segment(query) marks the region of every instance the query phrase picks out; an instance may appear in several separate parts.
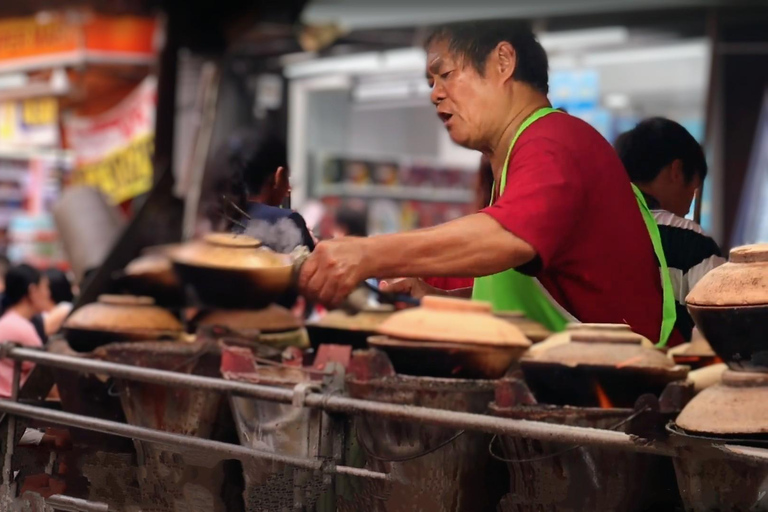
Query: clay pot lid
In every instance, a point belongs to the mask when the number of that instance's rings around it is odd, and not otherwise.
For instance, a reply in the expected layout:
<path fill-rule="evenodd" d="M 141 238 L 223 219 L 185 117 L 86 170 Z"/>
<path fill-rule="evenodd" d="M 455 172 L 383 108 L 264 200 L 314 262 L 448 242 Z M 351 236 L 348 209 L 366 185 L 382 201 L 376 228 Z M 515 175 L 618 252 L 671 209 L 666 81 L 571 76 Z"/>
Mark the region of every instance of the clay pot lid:
<path fill-rule="evenodd" d="M 261 242 L 251 237 L 226 233 L 210 233 L 202 239 L 183 244 L 174 250 L 170 251 L 170 257 L 174 263 L 197 267 L 214 268 L 212 269 L 246 270 L 283 267 L 290 266 L 292 263 L 290 255 L 279 254 L 261 246 Z"/>
<path fill-rule="evenodd" d="M 498 318 L 505 320 L 520 328 L 524 335 L 533 342 L 538 342 L 543 340 L 550 336 L 552 332 L 540 323 L 527 317 L 523 312 L 517 311 L 507 311 L 503 312 L 495 312 L 494 315 Z"/>
<path fill-rule="evenodd" d="M 165 255 L 157 253 L 153 253 L 149 254 L 143 255 L 133 260 L 126 265 L 125 270 L 125 275 L 138 275 L 156 273 L 167 272 L 172 271 L 172 264 L 169 258 Z"/>
<path fill-rule="evenodd" d="M 764 406 L 768 398 L 768 374 L 762 373 L 741 372 L 726 370 L 723 374 L 721 383 L 706 389 L 693 398 L 676 419 L 676 425 L 688 432 L 719 435 L 748 434 L 768 434 L 768 409 Z"/>
<path fill-rule="evenodd" d="M 580 324 L 567 326 L 569 337 L 529 355 L 525 360 L 529 361 L 573 367 L 578 366 L 591 366 L 610 367 L 618 369 L 657 369 L 672 370 L 676 368 L 674 362 L 660 351 L 642 346 L 644 337 L 631 331 L 630 326 L 615 324 Z"/>
<path fill-rule="evenodd" d="M 201 326 L 207 326 L 220 325 L 236 331 L 258 331 L 264 333 L 273 333 L 297 330 L 302 327 L 302 323 L 286 308 L 273 304 L 263 309 L 257 310 L 213 310 L 204 314 L 202 318 L 196 323 Z"/>
<path fill-rule="evenodd" d="M 731 250 L 728 262 L 708 272 L 696 285 L 685 299 L 689 306 L 718 307 L 737 307 L 760 306 L 768 305 L 768 243 L 737 247 Z"/>
<path fill-rule="evenodd" d="M 393 314 L 393 309 L 387 308 L 372 310 L 364 310 L 353 314 L 343 310 L 334 310 L 330 311 L 322 318 L 311 325 L 323 328 L 353 331 L 370 332 L 375 333 L 378 326 Z"/>
<path fill-rule="evenodd" d="M 179 320 L 168 311 L 155 305 L 154 300 L 150 297 L 144 297 L 125 295 L 101 295 L 96 302 L 88 304 L 74 311 L 65 321 L 64 327 L 68 329 L 75 329 L 116 332 L 146 332 L 155 331 L 159 333 L 182 332 L 183 327 Z"/>
<path fill-rule="evenodd" d="M 528 347 L 531 343 L 523 334 L 519 328 L 509 322 L 493 316 L 489 303 L 442 297 L 428 296 L 423 298 L 420 307 L 410 309 L 394 313 L 377 328 L 378 333 L 400 340 L 431 341 L 487 345 Z"/>

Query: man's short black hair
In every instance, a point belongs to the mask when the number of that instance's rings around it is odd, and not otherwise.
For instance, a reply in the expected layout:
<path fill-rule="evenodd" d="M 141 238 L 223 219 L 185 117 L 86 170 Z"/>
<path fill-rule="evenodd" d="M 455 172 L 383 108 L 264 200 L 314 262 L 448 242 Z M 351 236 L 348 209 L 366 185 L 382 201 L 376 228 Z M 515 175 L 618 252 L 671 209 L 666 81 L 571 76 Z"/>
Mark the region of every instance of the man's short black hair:
<path fill-rule="evenodd" d="M 632 182 L 641 183 L 648 183 L 653 181 L 663 169 L 675 160 L 681 160 L 685 179 L 688 183 L 697 175 L 702 181 L 706 178 L 708 167 L 702 147 L 690 133 L 679 123 L 659 116 L 642 121 L 634 128 L 620 135 L 615 142 L 614 146 Z"/>
<path fill-rule="evenodd" d="M 349 236 L 366 237 L 368 234 L 368 217 L 367 210 L 363 210 L 346 206 L 342 206 L 336 213 L 335 223 Z"/>
<path fill-rule="evenodd" d="M 287 167 L 287 148 L 284 142 L 274 133 L 249 131 L 232 137 L 229 142 L 228 162 L 233 173 L 241 175 L 247 188 L 249 195 L 255 195 L 259 193 L 264 185 L 274 176 L 278 167 Z"/>
<path fill-rule="evenodd" d="M 516 67 L 513 75 L 514 79 L 528 84 L 544 94 L 548 94 L 548 59 L 545 51 L 528 25 L 517 21 L 503 20 L 485 20 L 447 24 L 434 28 L 424 44 L 427 49 L 436 42 L 447 42 L 451 52 L 465 59 L 483 77 L 487 58 L 497 45 L 507 41 L 515 50 L 517 55 Z"/>

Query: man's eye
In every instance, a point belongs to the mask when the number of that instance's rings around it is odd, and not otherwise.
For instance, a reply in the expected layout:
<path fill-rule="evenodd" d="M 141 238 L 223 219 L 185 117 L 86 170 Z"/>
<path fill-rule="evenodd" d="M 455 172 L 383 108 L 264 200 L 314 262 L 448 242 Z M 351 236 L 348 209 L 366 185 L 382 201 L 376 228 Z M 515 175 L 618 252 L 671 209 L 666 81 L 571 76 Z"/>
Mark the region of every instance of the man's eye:
<path fill-rule="evenodd" d="M 447 79 L 453 72 L 453 70 L 440 74 L 442 75 L 439 76 L 443 79 Z"/>

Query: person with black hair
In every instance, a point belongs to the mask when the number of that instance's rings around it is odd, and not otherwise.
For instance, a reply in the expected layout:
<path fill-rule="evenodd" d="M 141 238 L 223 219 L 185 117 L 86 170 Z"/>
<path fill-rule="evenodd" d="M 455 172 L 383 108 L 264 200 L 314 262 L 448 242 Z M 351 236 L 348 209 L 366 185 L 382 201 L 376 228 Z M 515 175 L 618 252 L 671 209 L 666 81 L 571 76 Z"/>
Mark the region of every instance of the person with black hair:
<path fill-rule="evenodd" d="M 548 99 L 548 59 L 545 51 L 529 27 L 503 19 L 444 25 L 435 29 L 426 41 L 427 78 L 436 112 L 454 143 L 482 152 L 490 160 L 495 184 L 491 205 L 476 213 L 436 227 L 397 234 L 357 238 L 343 238 L 321 242 L 302 266 L 298 283 L 305 294 L 327 304 L 337 304 L 365 278 L 407 277 L 385 286 L 389 291 L 415 294 L 448 294 L 427 286 L 418 276 L 449 276 L 476 277 L 473 288 L 449 293 L 490 302 L 497 311 L 526 307 L 532 292 L 539 294 L 546 325 L 560 331 L 568 321 L 629 324 L 634 331 L 663 344 L 676 337 L 673 305 L 667 277 L 661 282 L 655 256 L 661 251 L 654 237 L 655 222 L 649 220 L 612 146 L 593 128 L 584 121 L 552 108 Z"/>
<path fill-rule="evenodd" d="M 366 210 L 347 206 L 343 206 L 335 213 L 335 222 L 334 237 L 337 238 L 346 236 L 363 237 L 368 236 L 368 215 Z"/>
<path fill-rule="evenodd" d="M 26 346 L 39 348 L 44 345 L 32 323 L 32 318 L 43 313 L 46 304 L 50 299 L 50 291 L 48 285 L 48 279 L 38 270 L 28 265 L 23 264 L 11 268 L 6 275 L 5 281 L 6 285 L 2 303 L 2 315 L 0 319 L 0 343 L 11 342 Z M 10 397 L 13 373 L 13 362 L 9 360 L 0 360 L 0 397 Z M 22 384 L 35 365 L 25 362 L 22 366 Z"/>
<path fill-rule="evenodd" d="M 686 341 L 690 341 L 695 323 L 687 311 L 685 298 L 690 291 L 705 274 L 725 262 L 718 244 L 702 230 L 698 224 L 684 217 L 689 211 L 697 189 L 703 184 L 708 168 L 704 153 L 699 143 L 682 125 L 666 118 L 656 117 L 642 121 L 634 128 L 620 135 L 614 145 L 632 182 L 641 190 L 658 226 L 676 301 L 676 327 Z"/>
<path fill-rule="evenodd" d="M 264 245 L 278 252 L 287 253 L 299 246 L 304 246 L 313 251 L 315 243 L 302 216 L 297 212 L 281 206 L 290 193 L 287 166 L 287 150 L 285 144 L 274 135 L 246 132 L 232 136 L 219 159 L 227 163 L 230 178 L 232 182 L 244 186 L 247 217 L 241 219 L 238 226 L 239 230 L 262 241 Z"/>

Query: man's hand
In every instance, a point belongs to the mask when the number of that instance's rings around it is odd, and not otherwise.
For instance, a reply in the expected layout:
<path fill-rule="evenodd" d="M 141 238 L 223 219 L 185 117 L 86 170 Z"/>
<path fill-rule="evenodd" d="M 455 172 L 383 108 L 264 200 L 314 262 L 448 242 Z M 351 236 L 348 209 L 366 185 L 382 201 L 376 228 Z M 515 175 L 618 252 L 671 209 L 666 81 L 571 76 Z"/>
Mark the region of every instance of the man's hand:
<path fill-rule="evenodd" d="M 403 278 L 399 279 L 394 279 L 380 282 L 380 289 L 384 292 L 395 294 L 405 294 L 415 298 L 420 299 L 427 295 L 446 295 L 448 294 L 444 291 L 427 284 L 426 282 L 418 278 Z"/>
<path fill-rule="evenodd" d="M 364 270 L 365 256 L 364 245 L 365 239 L 347 237 L 319 243 L 303 265 L 300 272 L 298 284 L 300 292 L 311 300 L 316 300 L 327 306 L 334 307 L 341 303 L 366 277 Z"/>

